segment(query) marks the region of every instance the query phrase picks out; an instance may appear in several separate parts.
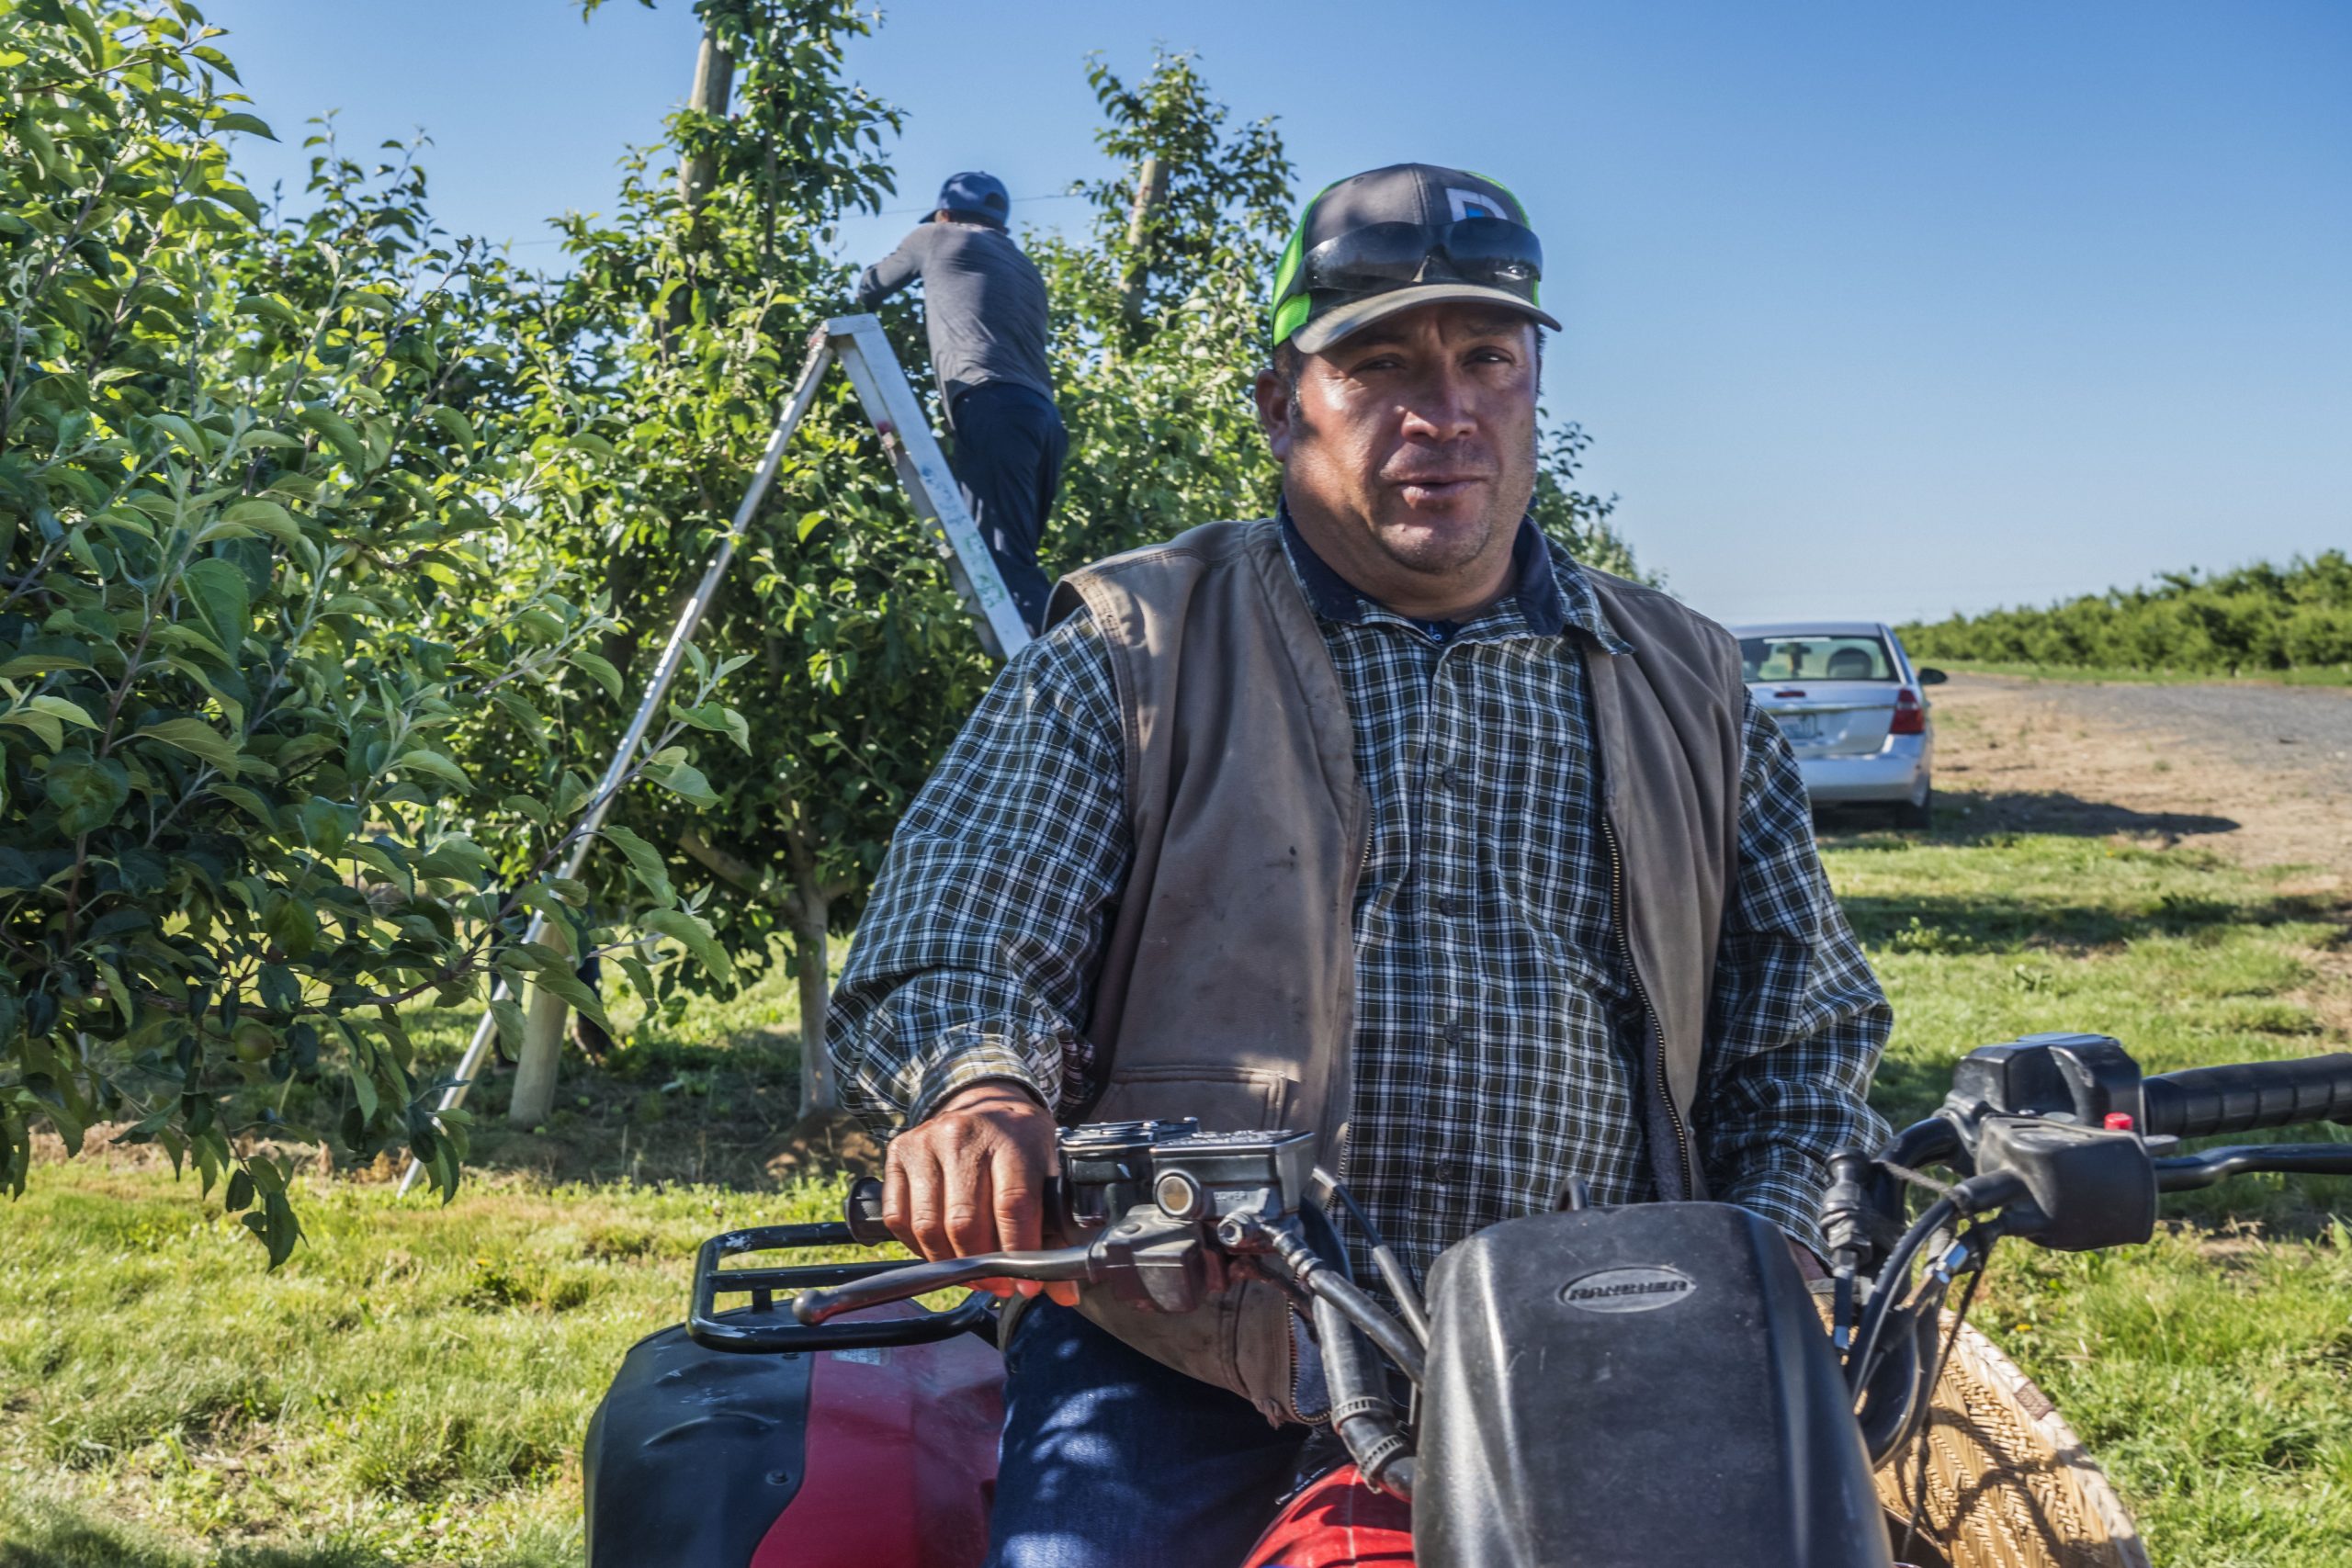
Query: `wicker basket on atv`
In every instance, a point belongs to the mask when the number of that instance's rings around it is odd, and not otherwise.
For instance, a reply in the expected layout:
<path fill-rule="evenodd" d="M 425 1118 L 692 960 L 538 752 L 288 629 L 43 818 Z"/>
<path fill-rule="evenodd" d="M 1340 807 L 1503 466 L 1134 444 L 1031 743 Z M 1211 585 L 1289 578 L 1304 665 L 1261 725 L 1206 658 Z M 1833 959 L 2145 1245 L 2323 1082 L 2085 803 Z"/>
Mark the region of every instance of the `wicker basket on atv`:
<path fill-rule="evenodd" d="M 1944 1327 L 1956 1336 L 1919 1439 L 1926 1450 L 1924 1506 L 1917 1455 L 1881 1465 L 1875 1472 L 1877 1488 L 1898 1540 L 1917 1508 L 1921 1520 L 1918 1542 L 1908 1549 L 1921 1568 L 1939 1560 L 1950 1568 L 2151 1568 L 2148 1555 L 2113 1486 L 2045 1394 L 1978 1329 L 1945 1317 Z"/>
<path fill-rule="evenodd" d="M 1053 1215 L 1065 1247 L 957 1259 L 729 1265 L 762 1253 L 883 1245 L 876 1192 L 854 1189 L 844 1223 L 731 1231 L 703 1245 L 688 1322 L 638 1344 L 590 1428 L 586 1469 L 590 1568 L 974 1568 L 985 1555 L 1001 1402 L 992 1297 L 925 1312 L 913 1298 L 995 1277 L 1077 1281 L 1145 1311 L 1194 1312 L 1242 1280 L 1271 1282 L 1289 1296 L 1310 1332 L 1344 1455 L 1294 1493 L 1240 1568 L 2145 1568 L 2148 1558 L 2111 1486 L 2045 1396 L 1964 1317 L 1994 1244 L 2006 1235 L 2064 1251 L 2147 1240 L 2160 1195 L 2256 1170 L 2352 1176 L 2352 1143 L 2251 1145 L 2179 1153 L 2182 1140 L 2313 1122 L 2352 1122 L 2352 1055 L 2148 1077 L 2109 1038 L 2052 1034 L 1980 1049 L 1960 1064 L 1944 1106 L 1878 1151 L 1838 1155 L 1822 1210 L 1831 1280 L 1808 1287 L 1776 1229 L 1741 1209 L 1705 1202 L 1564 1209 L 1492 1225 L 1448 1249 L 1428 1272 L 1426 1300 L 1300 1133 L 1203 1133 L 1192 1122 L 1126 1123 L 1069 1131 Z M 1332 1217 L 1357 1226 L 1395 1311 L 1353 1281 Z M 1934 1194 L 1913 1216 L 1910 1188 Z"/>

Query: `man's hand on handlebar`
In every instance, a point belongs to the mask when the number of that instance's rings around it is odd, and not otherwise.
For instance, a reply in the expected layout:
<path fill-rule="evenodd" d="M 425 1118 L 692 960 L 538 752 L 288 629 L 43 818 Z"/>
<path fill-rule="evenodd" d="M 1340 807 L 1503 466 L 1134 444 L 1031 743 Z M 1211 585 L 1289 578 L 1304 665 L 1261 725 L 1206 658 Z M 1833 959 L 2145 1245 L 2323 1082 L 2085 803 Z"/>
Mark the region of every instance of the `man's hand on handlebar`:
<path fill-rule="evenodd" d="M 1018 1087 L 1006 1082 L 985 1082 L 962 1089 L 943 1101 L 928 1119 L 892 1138 L 888 1148 L 883 1218 L 892 1234 L 923 1258 L 933 1261 L 994 1251 L 1033 1251 L 1041 1247 L 1044 1200 L 1058 1153 L 1054 1118 Z M 1044 1293 L 1068 1306 L 1077 1303 L 1076 1283 L 984 1280 L 978 1287 L 998 1295 Z"/>

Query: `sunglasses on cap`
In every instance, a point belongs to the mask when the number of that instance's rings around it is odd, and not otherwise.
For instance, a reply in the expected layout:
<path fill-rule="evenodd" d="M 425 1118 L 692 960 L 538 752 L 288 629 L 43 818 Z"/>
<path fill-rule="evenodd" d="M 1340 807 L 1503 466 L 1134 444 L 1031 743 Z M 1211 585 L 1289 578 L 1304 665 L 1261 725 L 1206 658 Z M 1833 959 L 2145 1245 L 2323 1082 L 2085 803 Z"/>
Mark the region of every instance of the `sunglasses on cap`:
<path fill-rule="evenodd" d="M 1382 290 L 1410 283 L 1453 280 L 1497 287 L 1531 297 L 1542 276 L 1542 245 L 1533 232 L 1521 224 L 1492 216 L 1478 216 L 1438 226 L 1394 220 L 1365 225 L 1324 242 L 1305 253 L 1300 279 L 1306 290 L 1353 293 Z"/>

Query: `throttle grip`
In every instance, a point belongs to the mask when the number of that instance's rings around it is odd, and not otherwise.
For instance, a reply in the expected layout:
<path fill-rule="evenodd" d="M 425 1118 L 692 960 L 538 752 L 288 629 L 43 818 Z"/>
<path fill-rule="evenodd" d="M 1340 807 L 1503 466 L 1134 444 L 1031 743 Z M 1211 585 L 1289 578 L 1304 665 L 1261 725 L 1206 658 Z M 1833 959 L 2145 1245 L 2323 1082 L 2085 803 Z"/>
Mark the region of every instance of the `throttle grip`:
<path fill-rule="evenodd" d="M 896 1240 L 884 1220 L 885 1189 L 882 1179 L 868 1176 L 854 1179 L 844 1198 L 843 1218 L 853 1240 L 861 1247 L 885 1247 Z M 1044 1233 L 1047 1241 L 1081 1233 L 1070 1217 L 1066 1184 L 1058 1176 L 1049 1179 L 1046 1188 Z"/>
<path fill-rule="evenodd" d="M 2325 1121 L 2352 1123 L 2352 1053 L 2335 1053 L 2321 1056 L 2191 1069 L 2148 1077 L 2143 1084 L 2144 1134 L 2190 1138 Z"/>
<path fill-rule="evenodd" d="M 884 1186 L 880 1179 L 868 1176 L 854 1179 L 844 1200 L 843 1217 L 854 1241 L 859 1246 L 878 1247 L 888 1245 L 894 1238 L 883 1219 Z"/>

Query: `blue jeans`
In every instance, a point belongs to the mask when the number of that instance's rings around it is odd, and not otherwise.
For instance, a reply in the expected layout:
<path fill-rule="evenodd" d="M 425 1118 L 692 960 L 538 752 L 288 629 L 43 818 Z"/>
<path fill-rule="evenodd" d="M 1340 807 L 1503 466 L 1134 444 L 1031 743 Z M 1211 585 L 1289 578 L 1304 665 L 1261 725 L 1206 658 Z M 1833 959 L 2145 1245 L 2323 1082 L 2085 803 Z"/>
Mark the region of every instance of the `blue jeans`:
<path fill-rule="evenodd" d="M 989 382 L 961 392 L 952 409 L 954 446 L 950 460 L 965 500 L 1022 615 L 1033 633 L 1040 629 L 1053 585 L 1037 563 L 1043 531 L 1053 507 L 1067 451 L 1068 436 L 1053 399 L 1016 382 Z"/>
<path fill-rule="evenodd" d="M 1238 1568 L 1294 1481 L 1307 1427 L 1274 1427 L 1239 1396 L 1189 1378 L 1131 1348 L 1073 1311 L 1039 1300 L 1017 1325 L 1007 1357 L 1006 1412 L 987 1568 Z"/>

